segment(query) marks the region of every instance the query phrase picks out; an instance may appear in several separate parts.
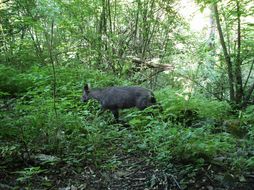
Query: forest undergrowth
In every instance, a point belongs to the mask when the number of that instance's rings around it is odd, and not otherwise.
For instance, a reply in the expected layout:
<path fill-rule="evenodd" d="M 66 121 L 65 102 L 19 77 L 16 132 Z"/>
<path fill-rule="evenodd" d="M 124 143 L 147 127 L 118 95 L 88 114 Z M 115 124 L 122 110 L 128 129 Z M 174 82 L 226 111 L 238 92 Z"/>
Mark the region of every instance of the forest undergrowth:
<path fill-rule="evenodd" d="M 134 109 L 122 110 L 120 116 L 127 124 L 116 124 L 110 111 L 99 114 L 100 106 L 96 101 L 90 101 L 85 104 L 81 102 L 82 86 L 87 81 L 94 87 L 125 85 L 132 85 L 131 82 L 109 74 L 82 67 L 57 67 L 55 98 L 53 94 L 52 71 L 50 67 L 39 67 L 35 66 L 24 72 L 0 64 L 0 95 L 1 99 L 0 132 L 1 143 L 0 148 L 0 189 L 127 189 L 246 189 L 254 189 L 254 144 L 253 140 L 254 106 L 249 106 L 243 111 L 234 111 L 227 102 L 221 102 L 206 98 L 203 94 L 193 93 L 187 93 L 182 90 L 169 87 L 154 90 L 156 98 L 161 105 L 163 109 L 158 109 L 151 107 L 141 111 Z"/>

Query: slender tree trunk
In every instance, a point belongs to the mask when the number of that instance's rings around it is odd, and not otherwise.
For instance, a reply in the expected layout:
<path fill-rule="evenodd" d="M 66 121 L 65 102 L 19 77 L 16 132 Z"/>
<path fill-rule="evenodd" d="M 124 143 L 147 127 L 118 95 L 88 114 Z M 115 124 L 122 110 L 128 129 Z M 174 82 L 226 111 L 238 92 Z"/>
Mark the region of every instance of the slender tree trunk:
<path fill-rule="evenodd" d="M 112 22 L 111 9 L 110 3 L 111 5 L 110 0 L 107 1 L 108 16 L 109 22 L 110 33 L 112 36 L 113 31 Z"/>
<path fill-rule="evenodd" d="M 210 12 L 211 10 L 210 14 L 209 23 L 209 44 L 208 44 L 210 48 L 210 49 L 214 51 L 215 39 L 215 33 L 216 27 L 214 17 L 214 11 L 213 7 L 210 7 Z"/>
<path fill-rule="evenodd" d="M 54 27 L 54 22 L 52 19 L 51 28 L 50 44 L 50 58 L 52 66 L 53 76 L 53 105 L 56 118 L 57 116 L 56 100 L 56 73 L 53 54 L 52 50 L 53 48 L 53 43 Z"/>
<path fill-rule="evenodd" d="M 233 102 L 235 101 L 234 82 L 234 78 L 233 73 L 232 64 L 229 53 L 228 52 L 224 38 L 223 34 L 219 17 L 218 9 L 217 4 L 214 4 L 214 11 L 217 27 L 217 28 L 219 35 L 222 48 L 224 56 L 227 66 L 227 70 L 229 83 L 230 97 L 230 101 Z"/>
<path fill-rule="evenodd" d="M 115 0 L 114 3 L 114 10 L 113 23 L 113 27 L 112 25 L 113 29 L 114 33 L 116 30 L 116 23 L 117 9 L 117 0 Z"/>
<path fill-rule="evenodd" d="M 142 18 L 142 29 L 140 37 L 141 38 L 140 41 L 141 43 L 142 41 L 142 47 L 140 42 L 140 48 L 141 59 L 144 59 L 145 55 L 145 45 L 148 34 L 148 24 L 147 20 L 148 14 L 147 16 L 148 12 L 147 14 L 148 10 L 148 5 L 145 3 L 143 3 Z"/>
<path fill-rule="evenodd" d="M 253 60 L 250 67 L 247 77 L 244 84 L 243 89 L 245 89 L 247 85 L 249 80 L 254 67 L 254 58 Z"/>
<path fill-rule="evenodd" d="M 141 2 L 142 1 L 138 0 L 135 2 L 137 3 L 137 7 L 135 20 L 134 31 L 133 42 L 134 40 L 134 48 L 135 46 L 134 50 L 136 54 L 140 53 L 140 44 L 141 36 L 140 38 L 140 33 L 139 29 L 140 30 L 139 26 L 140 12 L 142 9 Z"/>
<path fill-rule="evenodd" d="M 236 84 L 235 90 L 236 88 L 236 95 L 235 100 L 236 98 L 236 104 L 240 104 L 242 100 L 243 94 L 242 78 L 241 71 L 241 22 L 240 18 L 241 14 L 240 11 L 240 7 L 239 0 L 237 0 L 237 55 L 235 69 L 236 82 L 235 86 Z"/>
<path fill-rule="evenodd" d="M 243 101 L 241 105 L 242 108 L 246 107 L 248 104 L 249 99 L 250 99 L 252 94 L 254 90 L 254 81 L 248 90 L 244 95 L 244 97 Z M 253 59 L 248 75 L 244 85 L 244 89 L 246 87 L 250 77 L 254 64 L 254 59 Z"/>
<path fill-rule="evenodd" d="M 248 90 L 244 98 L 244 100 L 241 106 L 242 107 L 246 107 L 248 105 L 248 101 L 249 101 L 254 90 L 254 83 L 252 83 L 252 84 Z"/>
<path fill-rule="evenodd" d="M 153 11 L 155 3 L 155 1 L 153 0 L 151 0 L 150 5 L 150 7 L 149 8 L 147 4 L 144 9 L 143 20 L 144 25 L 143 30 L 143 38 L 142 42 L 143 40 L 142 55 L 142 59 L 144 59 L 146 58 L 147 48 L 149 46 L 150 36 L 152 31 L 151 30 L 151 21 L 150 23 L 151 17 L 153 20 L 153 13 L 154 13 Z M 150 20 L 149 18 L 150 16 Z"/>
<path fill-rule="evenodd" d="M 35 52 L 37 56 L 41 62 L 42 64 L 46 64 L 45 63 L 43 55 L 43 51 L 40 47 L 40 43 L 37 38 L 39 37 L 35 34 L 38 34 L 34 32 L 33 34 L 32 29 L 28 29 L 30 36 L 33 42 L 35 48 Z"/>
<path fill-rule="evenodd" d="M 114 56 L 115 55 L 114 46 L 112 45 L 114 42 L 112 37 L 113 37 L 112 19 L 111 9 L 111 5 L 110 0 L 107 0 L 106 8 L 107 12 L 106 20 L 107 18 L 108 20 L 109 28 L 107 32 L 107 39 L 108 37 L 107 41 L 111 42 L 107 44 L 107 51 L 106 51 L 107 53 L 108 63 L 111 68 L 115 73 L 116 69 Z M 120 66 L 121 68 L 121 65 Z"/>
<path fill-rule="evenodd" d="M 208 39 L 209 53 L 211 57 L 211 58 L 215 57 L 216 52 L 215 49 L 215 37 L 216 27 L 214 14 L 214 10 L 212 6 L 210 6 L 210 10 L 209 27 L 209 34 Z M 213 59 L 209 59 L 208 62 L 209 65 L 207 66 L 212 70 L 214 70 L 215 60 Z"/>
<path fill-rule="evenodd" d="M 54 21 L 53 19 L 51 23 L 50 36 L 45 30 L 45 38 L 46 36 L 48 50 L 50 62 L 52 66 L 53 82 L 53 107 L 55 114 L 56 118 L 57 116 L 56 99 L 56 74 L 55 65 L 55 61 L 53 53 L 53 45 L 54 29 Z"/>
<path fill-rule="evenodd" d="M 102 11 L 99 17 L 99 21 L 98 19 L 99 24 L 97 34 L 98 35 L 97 42 L 97 63 L 99 67 L 101 67 L 102 61 L 102 46 L 103 48 L 102 39 L 104 27 L 104 22 L 105 18 L 104 20 L 105 14 L 105 0 L 103 0 L 102 3 Z"/>
<path fill-rule="evenodd" d="M 8 53 L 7 54 L 8 50 L 8 46 L 7 48 L 8 40 L 6 39 L 6 35 L 3 30 L 2 26 L 0 24 L 1 36 L 1 41 L 0 43 L 2 43 L 1 46 L 2 47 L 4 48 L 1 48 L 0 52 L 3 52 L 4 54 L 6 64 L 7 63 L 9 63 L 9 60 L 10 62 L 8 55 L 7 57 Z"/>

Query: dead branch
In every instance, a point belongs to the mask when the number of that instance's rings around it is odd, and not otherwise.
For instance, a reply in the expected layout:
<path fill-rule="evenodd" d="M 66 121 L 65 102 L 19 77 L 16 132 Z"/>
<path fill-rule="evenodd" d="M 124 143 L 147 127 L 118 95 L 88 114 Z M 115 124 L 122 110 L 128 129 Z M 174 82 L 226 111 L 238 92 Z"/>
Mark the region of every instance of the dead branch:
<path fill-rule="evenodd" d="M 147 60 L 143 60 L 139 58 L 131 56 L 126 57 L 130 59 L 131 59 L 132 63 L 134 63 L 138 71 L 139 70 L 145 70 L 150 68 L 151 69 L 157 69 L 161 72 L 166 71 L 173 71 L 175 67 L 173 65 L 169 64 L 159 64 L 160 60 L 159 58 L 155 58 L 151 60 L 145 61 Z"/>

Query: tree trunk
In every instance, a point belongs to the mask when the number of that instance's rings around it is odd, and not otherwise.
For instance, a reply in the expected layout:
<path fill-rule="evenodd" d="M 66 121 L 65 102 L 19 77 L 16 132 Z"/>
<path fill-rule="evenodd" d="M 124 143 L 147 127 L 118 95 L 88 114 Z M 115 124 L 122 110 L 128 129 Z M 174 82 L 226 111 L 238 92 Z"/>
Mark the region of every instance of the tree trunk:
<path fill-rule="evenodd" d="M 210 9 L 211 13 L 210 11 L 209 26 L 209 34 L 208 39 L 209 53 L 211 57 L 215 57 L 216 52 L 215 49 L 215 34 L 216 28 L 214 14 L 214 10 L 212 6 L 210 6 Z M 209 59 L 208 65 L 209 63 L 209 68 L 214 69 L 215 61 L 214 59 Z"/>
<path fill-rule="evenodd" d="M 235 85 L 236 93 L 235 100 L 238 105 L 242 102 L 243 92 L 242 80 L 241 69 L 241 24 L 240 15 L 241 17 L 240 9 L 239 0 L 237 0 L 237 34 L 237 55 L 235 69 L 235 73 L 236 81 Z"/>
<path fill-rule="evenodd" d="M 234 83 L 234 79 L 233 74 L 232 64 L 229 53 L 228 53 L 224 38 L 220 22 L 218 10 L 217 4 L 214 4 L 214 11 L 217 27 L 217 28 L 219 35 L 221 44 L 224 56 L 227 66 L 227 70 L 229 83 L 230 101 L 233 102 L 235 101 Z"/>
<path fill-rule="evenodd" d="M 53 55 L 54 43 L 53 45 L 54 31 L 54 20 L 52 20 L 51 24 L 50 33 L 47 32 L 47 30 L 44 30 L 44 32 L 46 40 L 47 48 L 51 65 L 52 67 L 52 73 L 53 77 L 52 86 L 53 104 L 53 108 L 54 110 L 56 118 L 57 116 L 56 99 L 56 87 L 57 83 L 56 78 L 55 59 L 55 56 Z"/>

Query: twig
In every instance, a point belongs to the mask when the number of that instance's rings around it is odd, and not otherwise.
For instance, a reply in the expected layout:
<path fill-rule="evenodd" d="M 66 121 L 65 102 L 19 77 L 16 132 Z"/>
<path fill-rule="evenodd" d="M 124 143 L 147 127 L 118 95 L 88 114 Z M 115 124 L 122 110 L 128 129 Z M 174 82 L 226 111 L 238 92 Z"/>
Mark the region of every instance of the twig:
<path fill-rule="evenodd" d="M 182 190 L 181 186 L 179 184 L 174 176 L 170 174 L 169 176 L 171 177 L 179 190 Z"/>

